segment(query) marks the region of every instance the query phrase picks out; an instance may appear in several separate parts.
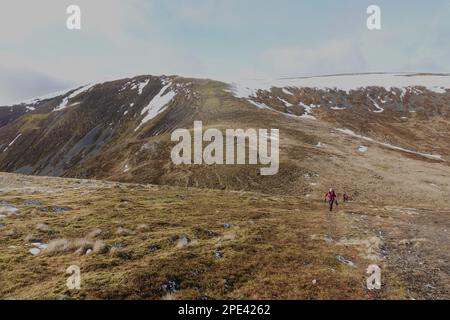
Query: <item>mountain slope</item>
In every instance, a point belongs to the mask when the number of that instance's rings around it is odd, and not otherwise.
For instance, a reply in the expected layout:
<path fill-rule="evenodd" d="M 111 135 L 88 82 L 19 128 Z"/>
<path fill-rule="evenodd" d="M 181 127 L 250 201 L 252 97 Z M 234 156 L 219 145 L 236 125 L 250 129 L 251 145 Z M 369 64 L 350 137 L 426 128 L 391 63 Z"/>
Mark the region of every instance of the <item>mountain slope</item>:
<path fill-rule="evenodd" d="M 450 193 L 449 138 L 450 84 L 448 75 L 368 74 L 280 80 L 269 82 L 231 84 L 205 79 L 190 79 L 174 76 L 143 76 L 75 88 L 66 93 L 0 109 L 0 170 L 13 173 L 0 173 L 0 298 L 104 299 L 448 299 L 450 286 L 448 197 Z M 280 172 L 273 176 L 260 176 L 260 165 L 175 166 L 170 160 L 170 135 L 176 127 L 192 129 L 195 120 L 203 122 L 203 128 L 280 128 Z M 344 190 L 350 194 L 352 202 L 342 203 L 330 214 L 322 194 L 330 187 L 335 187 L 341 200 Z M 366 290 L 367 266 L 377 264 L 382 269 L 382 290 Z M 71 265 L 79 266 L 82 273 L 82 289 L 77 291 L 67 290 L 65 269 Z"/>
<path fill-rule="evenodd" d="M 2 198 L 0 224 L 0 298 L 5 299 L 448 299 L 450 283 L 449 256 L 449 210 L 438 209 L 434 206 L 375 206 L 359 201 L 339 205 L 339 210 L 330 214 L 323 203 L 291 196 L 269 196 L 258 193 L 116 183 L 101 181 L 22 176 L 2 173 L 0 179 Z M 376 263 L 382 270 L 382 290 L 366 290 L 367 267 Z M 81 290 L 68 290 L 66 269 L 72 265 L 80 266 L 81 273 Z M 6 208 L 17 210 L 11 214 L 5 214 Z"/>
<path fill-rule="evenodd" d="M 420 194 L 433 192 L 429 200 L 439 199 L 441 194 L 447 191 L 448 185 L 443 178 L 448 171 L 450 143 L 449 139 L 450 88 L 449 75 L 367 74 L 279 80 L 274 82 L 259 82 L 248 84 L 228 84 L 212 80 L 188 79 L 175 76 L 165 77 L 143 76 L 81 87 L 60 96 L 2 109 L 3 114 L 0 132 L 0 170 L 27 174 L 104 179 L 120 181 L 225 189 L 261 191 L 267 193 L 299 195 L 305 196 L 315 194 L 319 182 L 323 191 L 331 185 L 358 193 L 361 197 L 389 199 L 405 194 L 408 201 L 416 201 Z M 265 177 L 259 174 L 259 166 L 174 166 L 170 159 L 170 133 L 176 128 L 192 128 L 194 120 L 203 121 L 204 128 L 280 128 L 280 171 L 278 175 Z M 418 180 L 417 190 L 411 190 L 408 174 L 415 174 Z M 385 187 L 387 180 L 399 186 L 394 190 Z M 315 182 L 304 177 L 315 177 Z"/>

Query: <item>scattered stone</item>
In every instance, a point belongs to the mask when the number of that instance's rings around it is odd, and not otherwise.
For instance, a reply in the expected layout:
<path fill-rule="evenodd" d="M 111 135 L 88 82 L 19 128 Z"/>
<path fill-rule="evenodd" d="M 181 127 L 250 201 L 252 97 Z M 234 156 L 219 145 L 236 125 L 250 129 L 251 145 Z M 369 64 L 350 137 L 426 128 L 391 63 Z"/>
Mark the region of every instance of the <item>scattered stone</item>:
<path fill-rule="evenodd" d="M 356 265 L 353 262 L 339 255 L 337 256 L 336 257 L 336 258 L 338 261 L 351 267 L 353 267 Z"/>
<path fill-rule="evenodd" d="M 425 288 L 431 290 L 435 289 L 435 287 L 430 284 L 426 284 L 425 287 Z"/>
<path fill-rule="evenodd" d="M 61 213 L 73 210 L 71 208 L 57 207 L 51 207 L 49 208 L 44 208 L 38 209 L 42 212 L 48 212 Z"/>
<path fill-rule="evenodd" d="M 368 151 L 368 148 L 365 146 L 360 146 L 359 145 L 358 150 L 360 153 L 364 153 Z"/>
<path fill-rule="evenodd" d="M 218 259 L 224 258 L 223 257 L 223 253 L 219 250 L 217 248 L 214 252 L 214 256 Z"/>
<path fill-rule="evenodd" d="M 15 206 L 9 205 L 1 205 L 0 208 L 0 215 L 1 213 L 3 218 L 4 217 L 16 214 L 18 210 Z"/>
<path fill-rule="evenodd" d="M 215 232 L 209 229 L 205 228 L 200 228 L 198 226 L 195 230 L 196 235 L 200 237 L 204 236 L 209 237 L 215 237 L 219 235 Z"/>
<path fill-rule="evenodd" d="M 149 252 L 151 252 L 152 253 L 161 249 L 159 245 L 150 245 L 148 248 Z"/>
<path fill-rule="evenodd" d="M 52 210 L 52 211 L 57 213 L 62 212 L 64 212 L 72 210 L 73 209 L 61 207 L 54 207 L 50 209 Z"/>
<path fill-rule="evenodd" d="M 34 256 L 39 254 L 41 251 L 39 248 L 33 248 L 29 250 L 29 253 Z"/>
<path fill-rule="evenodd" d="M 115 256 L 123 260 L 131 260 L 132 258 L 131 254 L 120 250 L 116 250 L 118 251 L 115 251 Z"/>
<path fill-rule="evenodd" d="M 41 249 L 39 250 L 43 250 L 47 249 L 48 245 L 47 244 L 39 243 L 41 242 L 36 242 L 31 244 L 36 248 Z"/>
<path fill-rule="evenodd" d="M 224 279 L 223 282 L 225 291 L 230 291 L 232 290 L 234 285 L 233 286 L 233 282 L 228 279 Z"/>
<path fill-rule="evenodd" d="M 112 248 L 117 249 L 121 249 L 125 247 L 126 246 L 122 243 L 114 243 L 112 246 Z"/>
<path fill-rule="evenodd" d="M 24 203 L 24 205 L 31 206 L 38 206 L 42 205 L 42 203 L 36 200 L 26 200 Z"/>
<path fill-rule="evenodd" d="M 161 285 L 161 290 L 166 293 L 173 293 L 177 291 L 179 286 L 178 285 L 176 281 L 170 280 Z"/>

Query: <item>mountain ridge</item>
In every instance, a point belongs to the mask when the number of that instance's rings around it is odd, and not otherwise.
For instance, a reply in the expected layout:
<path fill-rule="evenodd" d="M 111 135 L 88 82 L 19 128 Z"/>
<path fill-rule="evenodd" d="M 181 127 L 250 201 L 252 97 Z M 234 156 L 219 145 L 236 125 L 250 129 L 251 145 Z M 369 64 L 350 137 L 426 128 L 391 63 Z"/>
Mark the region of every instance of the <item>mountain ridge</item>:
<path fill-rule="evenodd" d="M 450 129 L 450 91 L 422 87 L 390 88 L 369 86 L 347 91 L 338 88 L 257 86 L 235 85 L 212 80 L 177 77 L 140 76 L 75 89 L 60 96 L 28 105 L 0 109 L 0 172 L 0 190 L 2 197 L 0 205 L 0 296 L 4 298 L 48 299 L 376 299 L 447 299 L 450 285 L 449 259 Z M 280 160 L 278 175 L 261 176 L 260 165 L 173 165 L 170 155 L 172 148 L 171 133 L 178 128 L 191 130 L 195 121 L 202 121 L 203 129 L 279 129 Z M 80 265 L 83 279 L 81 290 L 66 290 L 67 266 Z M 376 264 L 382 271 L 382 290 L 367 290 L 367 267 Z M 331 187 L 337 191 L 339 205 L 330 213 L 323 194 Z M 350 197 L 350 202 L 340 202 L 345 191 Z"/>
<path fill-rule="evenodd" d="M 447 82 L 439 76 L 415 76 L 406 80 L 406 84 L 420 77 L 422 85 L 430 85 L 432 90 L 424 86 L 408 86 L 399 88 L 388 85 L 405 81 L 405 74 L 398 80 L 394 74 L 382 74 L 393 83 L 386 82 L 384 87 L 364 86 L 349 90 L 336 88 L 298 86 L 298 80 L 277 82 L 278 87 L 269 82 L 260 87 L 249 87 L 228 83 L 206 79 L 145 75 L 78 87 L 59 96 L 26 104 L 0 109 L 0 170 L 24 174 L 104 179 L 128 182 L 150 183 L 237 190 L 252 190 L 271 193 L 310 194 L 314 189 L 302 176 L 328 170 L 324 168 L 332 158 L 334 166 L 339 166 L 339 157 L 352 164 L 355 155 L 369 157 L 370 151 L 363 154 L 357 151 L 359 145 L 370 145 L 381 153 L 374 155 L 374 171 L 386 153 L 393 154 L 398 160 L 411 159 L 420 163 L 440 163 L 439 166 L 448 167 L 448 135 L 450 108 L 450 90 L 438 88 Z M 174 166 L 170 160 L 170 134 L 177 128 L 191 129 L 195 120 L 203 121 L 205 128 L 281 128 L 281 169 L 277 177 L 260 177 L 254 166 Z M 373 75 L 341 75 L 331 80 L 351 79 L 355 83 L 366 84 L 381 79 Z M 349 139 L 358 146 L 343 154 L 339 149 L 344 149 Z M 352 137 L 338 129 L 351 130 Z M 348 84 L 341 82 L 337 84 L 348 88 Z M 321 164 L 315 169 L 314 160 Z M 329 148 L 316 147 L 321 144 Z"/>

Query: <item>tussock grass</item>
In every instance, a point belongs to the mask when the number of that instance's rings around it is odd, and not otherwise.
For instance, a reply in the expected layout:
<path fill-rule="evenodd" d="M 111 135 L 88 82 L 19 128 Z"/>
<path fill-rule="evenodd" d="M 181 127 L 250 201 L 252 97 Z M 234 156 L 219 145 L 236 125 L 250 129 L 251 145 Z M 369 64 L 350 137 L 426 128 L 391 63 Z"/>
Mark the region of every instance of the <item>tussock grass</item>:
<path fill-rule="evenodd" d="M 89 249 L 94 253 L 102 254 L 107 252 L 107 246 L 101 240 L 97 240 L 93 241 L 86 238 L 68 239 L 62 238 L 52 240 L 48 243 L 48 247 L 46 248 L 45 253 L 52 254 L 62 253 L 67 252 L 74 252 L 81 255 L 86 254 Z"/>
<path fill-rule="evenodd" d="M 20 237 L 0 237 L 0 298 L 91 299 L 345 299 L 408 299 L 413 292 L 416 298 L 428 294 L 419 287 L 411 287 L 404 277 L 409 267 L 402 262 L 420 252 L 421 259 L 441 270 L 447 268 L 438 261 L 446 261 L 448 240 L 444 234 L 435 231 L 436 226 L 446 226 L 449 222 L 446 214 L 418 208 L 419 215 L 406 215 L 401 209 L 393 210 L 370 206 L 360 203 L 342 204 L 338 212 L 329 213 L 324 203 L 287 196 L 271 196 L 255 193 L 120 184 L 95 181 L 82 181 L 88 191 L 73 188 L 79 184 L 78 180 L 41 178 L 34 177 L 33 185 L 44 185 L 65 190 L 49 197 L 46 190 L 30 194 L 6 193 L 5 199 L 15 204 L 18 198 L 42 201 L 47 206 L 51 205 L 74 208 L 66 213 L 41 213 L 38 208 L 22 208 L 19 216 L 1 222 L 6 225 L 0 234 L 13 229 Z M 389 257 L 376 262 L 383 270 L 383 290 L 375 292 L 365 290 L 366 268 L 373 263 L 369 258 L 387 248 Z M 28 252 L 32 244 L 23 242 L 24 235 L 34 234 L 39 223 L 42 230 L 50 226 L 54 233 L 42 232 L 36 233 L 48 247 L 34 257 Z M 74 264 L 80 266 L 82 277 L 82 289 L 78 291 L 67 290 L 65 269 Z M 420 268 L 416 271 L 416 284 L 440 278 L 445 285 L 445 274 Z M 414 235 L 414 238 L 428 238 L 419 246 L 398 245 L 402 239 L 410 239 L 410 225 L 430 233 Z M 379 230 L 383 231 L 382 243 L 376 242 L 377 248 L 366 248 L 367 240 L 375 236 L 380 237 Z M 354 263 L 354 268 L 339 262 L 336 256 L 341 256 Z M 437 240 L 442 249 L 439 254 L 431 249 Z M 445 296 L 445 291 L 437 291 L 436 295 Z"/>

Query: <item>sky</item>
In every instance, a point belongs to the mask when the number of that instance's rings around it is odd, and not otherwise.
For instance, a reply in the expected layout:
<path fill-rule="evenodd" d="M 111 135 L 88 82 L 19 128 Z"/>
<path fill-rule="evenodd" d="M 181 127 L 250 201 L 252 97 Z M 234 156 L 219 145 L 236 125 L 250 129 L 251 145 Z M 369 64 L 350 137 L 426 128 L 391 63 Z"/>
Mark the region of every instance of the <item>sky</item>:
<path fill-rule="evenodd" d="M 29 0 L 0 0 L 0 104 L 7 104 L 92 82 L 144 74 L 173 74 L 229 81 L 258 78 L 273 78 L 343 73 L 378 72 L 450 72 L 450 0 L 421 1 L 417 0 L 233 0 Z M 381 8 L 382 30 L 370 31 L 366 28 L 367 7 L 374 4 Z M 82 30 L 68 30 L 66 8 L 73 3 L 81 8 Z"/>

